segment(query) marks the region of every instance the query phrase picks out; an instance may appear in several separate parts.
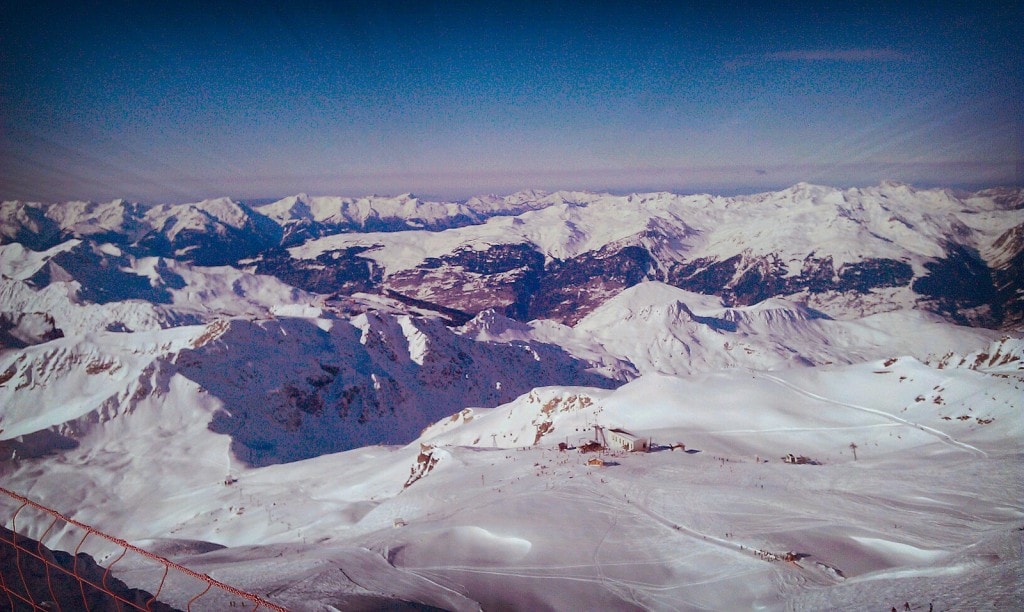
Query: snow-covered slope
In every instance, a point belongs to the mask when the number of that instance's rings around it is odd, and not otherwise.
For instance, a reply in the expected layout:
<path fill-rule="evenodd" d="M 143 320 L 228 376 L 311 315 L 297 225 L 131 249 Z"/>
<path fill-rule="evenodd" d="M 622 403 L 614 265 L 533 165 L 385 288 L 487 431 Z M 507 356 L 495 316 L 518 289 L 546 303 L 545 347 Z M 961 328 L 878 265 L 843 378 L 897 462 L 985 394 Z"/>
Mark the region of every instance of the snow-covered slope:
<path fill-rule="evenodd" d="M 41 473 L 32 462 L 8 464 L 4 481 L 51 505 L 232 584 L 263 594 L 294 610 L 341 609 L 375 597 L 378 604 L 403 601 L 454 609 L 596 609 L 883 608 L 909 601 L 916 608 L 1018 607 L 1024 596 L 1015 577 L 1024 569 L 1016 536 L 1024 511 L 1018 495 L 1021 378 L 962 368 L 934 369 L 906 356 L 829 370 L 805 368 L 769 373 L 736 369 L 686 378 L 647 375 L 613 392 L 575 386 L 540 388 L 498 408 L 465 410 L 430 427 L 421 439 L 406 447 L 371 447 L 260 469 L 241 466 L 228 451 L 227 439 L 200 426 L 194 416 L 216 411 L 209 395 L 177 373 L 166 382 L 179 399 L 139 407 L 130 418 L 106 420 Z M 588 465 L 589 455 L 556 449 L 559 442 L 575 446 L 592 438 L 594 423 L 653 438 L 654 453 L 603 453 L 603 466 Z M 142 588 L 160 582 L 158 568 L 120 563 L 119 577 Z M 91 540 L 85 548 L 103 560 L 118 552 Z M 788 465 L 779 458 L 790 453 L 807 456 L 819 465 Z M 178 606 L 196 593 L 170 589 L 162 597 Z M 71 531 L 52 538 L 53 545 L 78 543 Z M 147 453 L 155 438 L 161 441 L 161 454 Z"/>
<path fill-rule="evenodd" d="M 852 460 L 843 438 L 867 434 L 868 445 L 882 455 L 938 441 L 970 453 L 970 445 L 956 442 L 961 437 L 1001 442 L 1016 440 L 1024 431 L 1024 426 L 1011 400 L 1013 390 L 1020 390 L 1021 362 L 1010 379 L 987 373 L 968 373 L 964 367 L 951 374 L 948 368 L 932 368 L 910 357 L 892 358 L 833 369 L 803 368 L 782 371 L 726 370 L 687 377 L 648 374 L 614 391 L 557 387 L 537 389 L 498 409 L 465 411 L 456 418 L 441 421 L 424 432 L 423 440 L 439 446 L 480 446 L 495 433 L 502 446 L 565 442 L 575 445 L 594 438 L 593 424 L 626 429 L 665 445 L 681 442 L 717 453 L 774 457 L 779 441 L 798 431 L 818 431 L 818 435 L 801 440 L 800 452 L 830 463 Z M 972 418 L 956 423 L 943 417 L 969 412 Z M 899 438 L 889 434 L 891 426 L 907 427 Z M 981 427 L 983 420 L 1003 420 L 999 426 Z M 1012 343 L 1018 350 L 1022 344 L 1019 340 Z"/>

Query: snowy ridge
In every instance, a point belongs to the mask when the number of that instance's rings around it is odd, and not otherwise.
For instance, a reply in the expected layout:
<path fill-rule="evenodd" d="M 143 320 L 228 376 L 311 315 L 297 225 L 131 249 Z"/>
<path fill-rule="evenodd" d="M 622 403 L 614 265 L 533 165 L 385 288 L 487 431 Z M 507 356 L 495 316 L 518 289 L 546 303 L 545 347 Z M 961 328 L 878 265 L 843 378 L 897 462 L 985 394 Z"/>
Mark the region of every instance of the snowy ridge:
<path fill-rule="evenodd" d="M 1019 387 L 1020 380 L 994 384 L 990 376 L 958 376 L 953 384 L 945 374 L 906 356 L 831 370 L 799 369 L 776 373 L 749 371 L 724 371 L 693 377 L 646 375 L 614 391 L 559 387 L 537 389 L 495 410 L 462 412 L 425 430 L 421 441 L 443 446 L 551 446 L 560 441 L 575 445 L 594 438 L 594 423 L 610 428 L 623 428 L 665 444 L 689 440 L 688 446 L 734 455 L 772 457 L 774 432 L 819 431 L 818 438 L 802 440 L 802 446 L 832 462 L 853 460 L 840 440 L 856 427 L 866 427 L 864 416 L 919 428 L 923 435 L 914 434 L 907 438 L 873 434 L 872 448 L 883 454 L 938 440 L 949 443 L 950 422 L 942 417 L 967 411 L 973 413 L 958 435 L 992 441 L 1018 437 L 1024 430 L 1002 393 Z M 748 435 L 731 440 L 731 428 L 742 423 Z M 880 382 L 858 388 L 854 383 L 878 376 Z M 999 427 L 980 427 L 978 421 L 1004 420 Z M 1003 390 L 980 401 L 984 390 Z M 845 410 L 822 410 L 821 405 L 842 406 Z M 829 388 L 843 389 L 842 394 L 828 393 Z M 759 414 L 749 408 L 757 404 Z M 970 450 L 970 445 L 953 446 Z"/>
<path fill-rule="evenodd" d="M 961 356 L 951 350 L 940 358 L 931 361 L 937 368 L 958 367 L 994 373 L 1018 373 L 1024 369 L 1024 341 L 1020 338 L 1003 337 L 998 340 L 994 341 L 986 348 L 973 351 Z"/>
<path fill-rule="evenodd" d="M 933 316 L 913 311 L 883 313 L 853 321 L 834 321 L 804 306 L 775 298 L 751 306 L 725 307 L 719 298 L 691 293 L 662 283 L 648 282 L 636 285 L 604 303 L 572 328 L 545 321 L 518 324 L 492 312 L 483 313 L 464 327 L 462 333 L 492 341 L 534 340 L 557 344 L 620 380 L 647 373 L 684 374 L 736 367 L 774 370 L 803 365 L 849 364 L 903 353 L 923 360 L 950 350 L 966 351 L 999 338 L 999 332 L 950 325 Z"/>
<path fill-rule="evenodd" d="M 170 330 L 132 334 L 131 343 L 125 346 L 123 334 L 95 333 L 85 336 L 68 336 L 28 348 L 18 353 L 10 352 L 0 354 L 0 392 L 6 409 L 0 417 L 1 439 L 17 438 L 49 429 L 63 436 L 81 436 L 88 422 L 100 422 L 132 410 L 138 401 L 154 392 L 152 385 L 145 380 L 152 375 L 155 363 L 161 356 L 183 349 L 198 331 L 197 327 L 181 327 Z M 40 411 L 39 406 L 53 406 L 52 410 Z M 91 413 L 90 419 L 81 419 Z"/>
<path fill-rule="evenodd" d="M 886 184 L 876 188 L 843 190 L 800 183 L 788 190 L 753 196 L 720 197 L 703 195 L 641 194 L 626 196 L 590 194 L 583 202 L 564 193 L 539 201 L 548 205 L 520 216 L 521 220 L 492 219 L 484 226 L 433 236 L 417 232 L 414 239 L 431 241 L 424 252 L 451 252 L 460 244 L 495 244 L 529 241 L 548 257 L 564 258 L 599 249 L 610 243 L 641 233 L 650 223 L 673 228 L 677 237 L 698 234 L 705 237 L 693 246 L 702 246 L 690 259 L 710 255 L 732 256 L 738 247 L 754 255 L 774 254 L 779 247 L 789 248 L 793 262 L 801 262 L 808 252 L 831 257 L 836 267 L 870 257 L 898 257 L 909 253 L 924 259 L 943 255 L 939 242 L 963 231 L 962 215 L 975 220 L 973 232 L 985 232 L 1006 219 L 1023 219 L 1020 209 L 992 210 L 991 200 L 985 198 L 957 199 L 945 190 L 915 190 L 904 185 Z M 373 245 L 386 239 L 380 236 L 338 236 L 333 242 L 312 244 L 300 254 L 306 258 L 343 243 Z M 394 248 L 384 244 L 373 256 L 391 272 L 415 266 L 420 260 L 390 253 Z M 687 232 L 682 219 L 689 221 L 694 227 Z M 983 217 L 972 218 L 983 211 Z"/>

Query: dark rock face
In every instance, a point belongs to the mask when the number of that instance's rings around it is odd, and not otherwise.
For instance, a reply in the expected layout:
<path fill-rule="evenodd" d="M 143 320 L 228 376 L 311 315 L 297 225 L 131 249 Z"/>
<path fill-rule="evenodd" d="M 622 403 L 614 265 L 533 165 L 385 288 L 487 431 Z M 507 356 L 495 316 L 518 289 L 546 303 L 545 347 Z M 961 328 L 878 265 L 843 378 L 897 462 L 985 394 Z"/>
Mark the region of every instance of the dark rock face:
<path fill-rule="evenodd" d="M 605 300 L 651 276 L 654 260 L 646 250 L 637 246 L 628 246 L 617 250 L 606 248 L 571 259 L 553 262 L 545 271 L 538 284 L 528 308 L 528 318 L 545 318 L 557 320 L 572 325 Z"/>
<path fill-rule="evenodd" d="M 992 271 L 992 275 L 998 302 L 1003 308 L 1003 325 L 1007 327 L 1024 323 L 1024 266 L 1024 223 L 1004 232 L 992 245 L 999 255 Z"/>
<path fill-rule="evenodd" d="M 835 287 L 836 275 L 832 257 L 816 258 L 812 252 L 804 261 L 801 268 L 801 272 L 799 276 L 802 280 L 802 285 L 808 290 L 813 293 L 822 293 L 830 290 Z"/>
<path fill-rule="evenodd" d="M 755 257 L 743 252 L 723 260 L 700 258 L 663 267 L 644 246 L 607 246 L 601 250 L 544 265 L 544 257 L 529 244 L 495 245 L 485 250 L 461 249 L 451 254 L 429 259 L 414 270 L 401 271 L 379 283 L 407 299 L 447 307 L 469 316 L 493 307 L 511 318 L 524 321 L 542 317 L 572 325 L 611 296 L 644 280 L 661 280 L 685 290 L 721 297 L 727 305 L 751 305 L 772 297 L 806 292 L 812 294 L 831 292 L 865 294 L 876 290 L 910 285 L 933 310 L 963 324 L 998 326 L 1007 316 L 1021 318 L 1023 299 L 1019 285 L 1023 255 L 1011 243 L 1017 238 L 1015 233 L 1003 239 L 1011 255 L 1001 269 L 991 270 L 975 251 L 949 244 L 949 258 L 927 264 L 929 275 L 916 279 L 909 263 L 892 259 L 876 258 L 843 264 L 837 270 L 831 257 L 818 258 L 812 252 L 804 260 L 797 275 L 774 255 Z M 363 285 L 368 291 L 373 282 Z"/>
<path fill-rule="evenodd" d="M 904 286 L 913 279 L 913 270 L 909 264 L 889 259 L 869 259 L 859 262 L 843 265 L 838 272 L 839 282 L 832 288 L 836 290 L 852 291 L 864 293 L 876 288 Z"/>
<path fill-rule="evenodd" d="M 505 245 L 494 245 L 485 250 L 477 250 L 465 248 L 456 251 L 450 255 L 441 258 L 442 263 L 460 266 L 467 271 L 475 274 L 492 275 L 523 269 L 537 270 L 543 267 L 544 259 L 542 255 L 526 244 L 507 244 Z"/>
<path fill-rule="evenodd" d="M 785 265 L 774 256 L 767 257 L 745 262 L 749 264 L 747 268 L 741 272 L 727 285 L 726 290 L 722 296 L 728 305 L 749 305 L 757 303 L 771 297 L 787 293 L 788 279 L 784 278 L 787 270 Z"/>
<path fill-rule="evenodd" d="M 869 259 L 844 265 L 836 271 L 831 257 L 816 258 L 813 253 L 805 258 L 799 274 L 790 276 L 787 266 L 772 255 L 753 259 L 746 255 L 736 255 L 723 261 L 703 258 L 675 265 L 669 270 L 666 281 L 670 284 L 690 291 L 720 296 L 729 305 L 750 305 L 771 297 L 801 292 L 822 293 L 829 291 L 846 291 L 865 293 L 877 288 L 904 286 L 913 279 L 913 270 L 909 264 L 889 259 Z"/>
<path fill-rule="evenodd" d="M 495 308 L 511 318 L 524 321 L 536 318 L 547 318 L 573 324 L 609 297 L 652 276 L 654 260 L 645 249 L 637 246 L 618 248 L 610 247 L 571 259 L 552 262 L 545 266 L 545 257 L 529 244 L 492 245 L 485 250 L 461 249 L 442 257 L 429 259 L 414 270 L 400 272 L 386 279 L 383 285 L 396 293 L 456 309 L 471 316 L 489 308 Z"/>
<path fill-rule="evenodd" d="M 471 316 L 493 307 L 511 318 L 524 321 L 536 318 L 548 318 L 572 324 L 606 299 L 624 289 L 652 276 L 653 259 L 645 249 L 634 245 L 621 248 L 610 247 L 571 259 L 552 262 L 545 266 L 545 257 L 530 244 L 492 245 L 482 250 L 463 248 L 442 257 L 429 259 L 415 269 L 396 273 L 384 281 L 384 286 L 396 293 L 456 309 Z"/>
<path fill-rule="evenodd" d="M 491 245 L 485 249 L 462 248 L 438 258 L 430 258 L 415 269 L 399 272 L 387 278 L 383 286 L 395 293 L 434 304 L 438 304 L 472 315 L 488 308 L 497 308 L 516 318 L 525 318 L 533 295 L 544 272 L 544 256 L 528 244 Z"/>
<path fill-rule="evenodd" d="M 1002 309 L 992 272 L 977 252 L 962 245 L 949 244 L 947 248 L 947 257 L 924 264 L 930 273 L 913 281 L 912 289 L 931 303 L 936 311 L 962 324 L 978 324 L 995 327 L 1002 319 Z"/>
<path fill-rule="evenodd" d="M 494 245 L 482 250 L 463 248 L 442 257 L 429 259 L 415 269 L 397 273 L 383 281 L 390 295 L 400 294 L 433 304 L 440 304 L 470 316 L 493 307 L 511 318 L 524 321 L 536 318 L 547 318 L 573 324 L 598 305 L 622 290 L 653 276 L 653 259 L 646 250 L 639 246 L 610 247 L 574 258 L 545 264 L 545 257 L 529 244 Z"/>
<path fill-rule="evenodd" d="M 694 292 L 721 295 L 734 276 L 742 259 L 742 255 L 736 255 L 723 261 L 719 261 L 712 258 L 699 258 L 681 264 L 677 264 L 670 268 L 666 279 L 667 283 L 680 288 Z"/>
<path fill-rule="evenodd" d="M 456 326 L 462 325 L 472 319 L 474 315 L 463 311 L 403 295 L 391 290 L 385 290 L 386 295 L 407 305 L 429 311 L 435 312 L 444 316 L 447 320 L 449 325 Z"/>
<path fill-rule="evenodd" d="M 380 269 L 373 260 L 359 256 L 369 247 L 350 247 L 350 248 L 323 253 L 313 260 L 292 259 L 284 249 L 278 249 L 267 253 L 257 262 L 255 271 L 259 274 L 271 275 L 295 287 L 315 293 L 348 295 L 358 292 L 372 291 L 380 284 L 382 274 Z"/>
<path fill-rule="evenodd" d="M 282 226 L 282 235 L 280 246 L 284 248 L 288 248 L 301 245 L 307 241 L 319 238 L 329 234 L 329 230 L 323 225 L 311 219 L 305 218 L 301 219 L 290 220 Z"/>

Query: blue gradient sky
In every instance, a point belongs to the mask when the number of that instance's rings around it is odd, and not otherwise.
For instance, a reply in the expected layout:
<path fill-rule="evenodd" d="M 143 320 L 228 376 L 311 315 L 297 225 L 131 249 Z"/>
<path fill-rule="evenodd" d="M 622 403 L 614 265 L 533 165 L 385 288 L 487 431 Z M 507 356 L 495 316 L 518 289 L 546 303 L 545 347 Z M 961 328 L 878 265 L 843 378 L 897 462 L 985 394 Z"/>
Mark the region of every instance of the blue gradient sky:
<path fill-rule="evenodd" d="M 681 3 L 332 3 L 328 4 L 124 2 L 15 2 L 0 7 L 0 197 L 45 200 L 126 198 L 151 202 L 179 201 L 224 195 L 245 199 L 298 193 L 352 195 L 408 192 L 450 198 L 525 188 L 742 192 L 778 188 L 803 180 L 842 186 L 872 184 L 888 178 L 924 186 L 985 186 L 1023 182 L 1024 16 L 1019 2 L 983 3 L 951 10 L 890 2 L 839 9 L 815 8 L 816 3 L 732 5 L 728 10 Z"/>

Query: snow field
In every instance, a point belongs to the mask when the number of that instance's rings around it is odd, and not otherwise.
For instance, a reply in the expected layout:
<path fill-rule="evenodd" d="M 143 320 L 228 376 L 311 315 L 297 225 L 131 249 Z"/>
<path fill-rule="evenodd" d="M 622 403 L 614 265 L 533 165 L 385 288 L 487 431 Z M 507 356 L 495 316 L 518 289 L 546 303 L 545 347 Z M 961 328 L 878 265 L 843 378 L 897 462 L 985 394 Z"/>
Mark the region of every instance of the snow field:
<path fill-rule="evenodd" d="M 189 567 L 304 611 L 382 601 L 383 597 L 460 609 L 503 607 L 525 608 L 686 609 L 820 607 L 835 590 L 837 600 L 877 606 L 891 601 L 984 602 L 986 588 L 1001 601 L 1020 601 L 1019 592 L 997 578 L 1021 563 L 1011 544 L 1024 513 L 1019 497 L 1019 435 L 993 436 L 994 424 L 1019 418 L 1013 379 L 985 386 L 990 375 L 963 369 L 933 370 L 911 359 L 824 370 L 801 369 L 770 373 L 737 370 L 684 378 L 648 375 L 615 391 L 556 387 L 539 389 L 497 409 L 472 411 L 440 423 L 408 447 L 370 447 L 256 470 L 231 459 L 225 438 L 208 431 L 195 411 L 205 394 L 178 375 L 168 383 L 184 394 L 175 404 L 141 404 L 130 418 L 100 423 L 82 445 L 42 471 L 28 463 L 8 474 L 11 483 L 34 482 L 27 494 L 56 505 L 72 503 L 79 518 L 136 541 L 151 541 Z M 972 427 L 929 414 L 927 423 L 949 439 L 885 417 L 901 415 L 908 398 L 941 382 L 949 397 L 974 397 L 979 384 L 995 397 L 992 425 Z M 577 451 L 558 452 L 558 441 L 590 438 L 592 423 L 626 427 L 661 444 L 683 441 L 688 449 L 604 456 L 610 465 L 592 468 Z M 433 471 L 403 489 L 423 441 L 440 459 Z M 533 437 L 540 419 L 549 417 L 554 427 L 538 444 L 501 436 Z M 778 457 L 795 451 L 823 461 L 823 465 L 785 465 Z M 149 579 L 152 568 L 125 568 L 123 578 Z M 787 552 L 800 555 L 795 564 L 765 558 Z M 856 462 L 847 446 L 854 439 L 860 448 Z M 949 441 L 977 447 L 984 456 Z M 223 484 L 229 472 L 238 482 Z"/>

